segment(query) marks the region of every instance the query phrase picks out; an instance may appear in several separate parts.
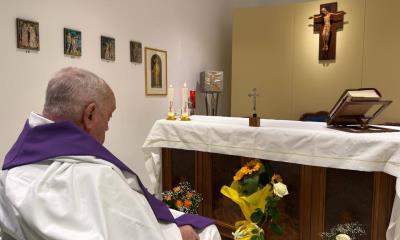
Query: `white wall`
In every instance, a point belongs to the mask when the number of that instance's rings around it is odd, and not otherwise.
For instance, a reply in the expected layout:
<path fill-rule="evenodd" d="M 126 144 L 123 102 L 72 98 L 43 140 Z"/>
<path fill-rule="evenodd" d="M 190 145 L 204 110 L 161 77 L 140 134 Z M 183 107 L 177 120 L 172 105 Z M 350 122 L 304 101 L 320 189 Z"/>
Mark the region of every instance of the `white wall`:
<path fill-rule="evenodd" d="M 147 184 L 148 180 L 144 166 L 141 146 L 154 121 L 165 116 L 167 102 L 166 97 L 147 97 L 144 93 L 144 64 L 137 65 L 130 63 L 129 52 L 129 40 L 141 41 L 144 46 L 168 50 L 168 81 L 178 88 L 185 80 L 191 88 L 195 88 L 200 72 L 206 69 L 226 71 L 225 77 L 229 80 L 231 39 L 231 3 L 227 0 L 118 0 L 114 1 L 104 0 L 65 1 L 45 0 L 2 0 L 0 11 L 1 46 L 0 69 L 0 108 L 2 112 L 0 128 L 0 165 L 6 153 L 17 137 L 30 111 L 41 112 L 44 101 L 45 88 L 48 81 L 57 70 L 69 66 L 76 66 L 91 70 L 106 80 L 114 90 L 117 100 L 117 109 L 112 118 L 105 145 L 118 157 L 135 170 Z M 16 17 L 40 22 L 40 51 L 28 53 L 16 48 Z M 72 59 L 63 55 L 63 27 L 75 28 L 82 31 L 82 43 L 83 53 L 82 57 Z M 108 63 L 100 59 L 100 38 L 102 34 L 116 38 L 116 61 Z M 223 98 L 222 106 L 223 114 L 228 114 L 230 96 L 226 94 Z M 175 102 L 180 102 L 178 95 Z"/>

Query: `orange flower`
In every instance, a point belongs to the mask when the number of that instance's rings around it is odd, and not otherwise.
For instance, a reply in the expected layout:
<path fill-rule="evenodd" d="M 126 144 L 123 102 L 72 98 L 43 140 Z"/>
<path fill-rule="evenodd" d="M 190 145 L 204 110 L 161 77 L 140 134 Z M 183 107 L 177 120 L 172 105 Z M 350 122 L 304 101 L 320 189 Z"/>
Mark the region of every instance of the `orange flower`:
<path fill-rule="evenodd" d="M 281 176 L 277 174 L 274 174 L 271 179 L 271 182 L 274 183 L 282 182 L 283 180 Z"/>
<path fill-rule="evenodd" d="M 186 200 L 184 201 L 184 205 L 187 209 L 188 208 L 192 205 L 192 201 L 188 200 Z"/>
<path fill-rule="evenodd" d="M 248 174 L 250 170 L 249 169 L 248 167 L 243 167 L 238 171 L 240 171 L 244 174 Z"/>
<path fill-rule="evenodd" d="M 177 200 L 176 202 L 176 206 L 179 208 L 180 208 L 184 205 L 183 204 L 182 200 Z"/>
<path fill-rule="evenodd" d="M 238 181 L 240 181 L 242 179 L 245 174 L 241 171 L 239 170 L 235 175 L 233 178 L 233 180 Z"/>
<path fill-rule="evenodd" d="M 254 168 L 254 171 L 256 171 L 260 170 L 261 166 L 261 165 L 262 164 L 258 163 L 254 166 L 253 170 Z"/>
<path fill-rule="evenodd" d="M 262 166 L 262 163 L 258 161 L 260 160 L 253 159 L 245 164 L 244 166 L 240 168 L 240 170 L 236 172 L 235 176 L 233 178 L 234 181 L 239 181 L 246 175 L 250 175 L 260 170 Z"/>

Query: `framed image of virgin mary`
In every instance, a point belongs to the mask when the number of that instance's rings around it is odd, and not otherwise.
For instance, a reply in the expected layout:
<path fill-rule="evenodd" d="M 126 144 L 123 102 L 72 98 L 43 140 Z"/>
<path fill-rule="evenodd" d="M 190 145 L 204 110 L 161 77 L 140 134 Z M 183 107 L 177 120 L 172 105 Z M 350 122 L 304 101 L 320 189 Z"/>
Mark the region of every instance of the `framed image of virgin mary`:
<path fill-rule="evenodd" d="M 167 95 L 167 51 L 146 47 L 145 48 L 145 95 Z"/>

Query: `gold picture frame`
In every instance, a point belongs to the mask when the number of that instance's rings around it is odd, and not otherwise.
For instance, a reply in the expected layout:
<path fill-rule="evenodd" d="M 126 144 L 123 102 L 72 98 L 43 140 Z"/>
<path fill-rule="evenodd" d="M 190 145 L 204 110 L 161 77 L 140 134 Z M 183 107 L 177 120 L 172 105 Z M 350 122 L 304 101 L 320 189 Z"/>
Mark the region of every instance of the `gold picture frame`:
<path fill-rule="evenodd" d="M 167 51 L 153 48 L 145 47 L 145 95 L 167 95 L 168 84 L 167 75 Z"/>

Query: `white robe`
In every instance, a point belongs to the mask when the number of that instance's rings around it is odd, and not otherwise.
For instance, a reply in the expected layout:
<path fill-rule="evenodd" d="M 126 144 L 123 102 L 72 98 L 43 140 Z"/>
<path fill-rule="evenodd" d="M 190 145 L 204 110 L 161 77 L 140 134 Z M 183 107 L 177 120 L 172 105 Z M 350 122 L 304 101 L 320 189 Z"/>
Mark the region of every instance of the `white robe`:
<path fill-rule="evenodd" d="M 121 171 L 111 163 L 91 156 L 69 156 L 50 159 L 34 164 L 17 167 L 7 171 L 2 171 L 0 175 L 0 222 L 4 231 L 15 238 L 23 240 L 50 239 L 114 240 L 151 239 L 181 239 L 179 228 L 173 223 L 159 223 L 154 215 L 150 206 L 145 198 L 141 193 L 136 177 L 129 173 Z M 213 224 L 199 233 L 201 239 L 219 240 L 220 236 L 216 228 Z M 47 123 L 49 121 L 35 114 L 31 114 L 29 121 L 31 127 Z M 175 217 L 182 213 L 171 210 Z"/>

